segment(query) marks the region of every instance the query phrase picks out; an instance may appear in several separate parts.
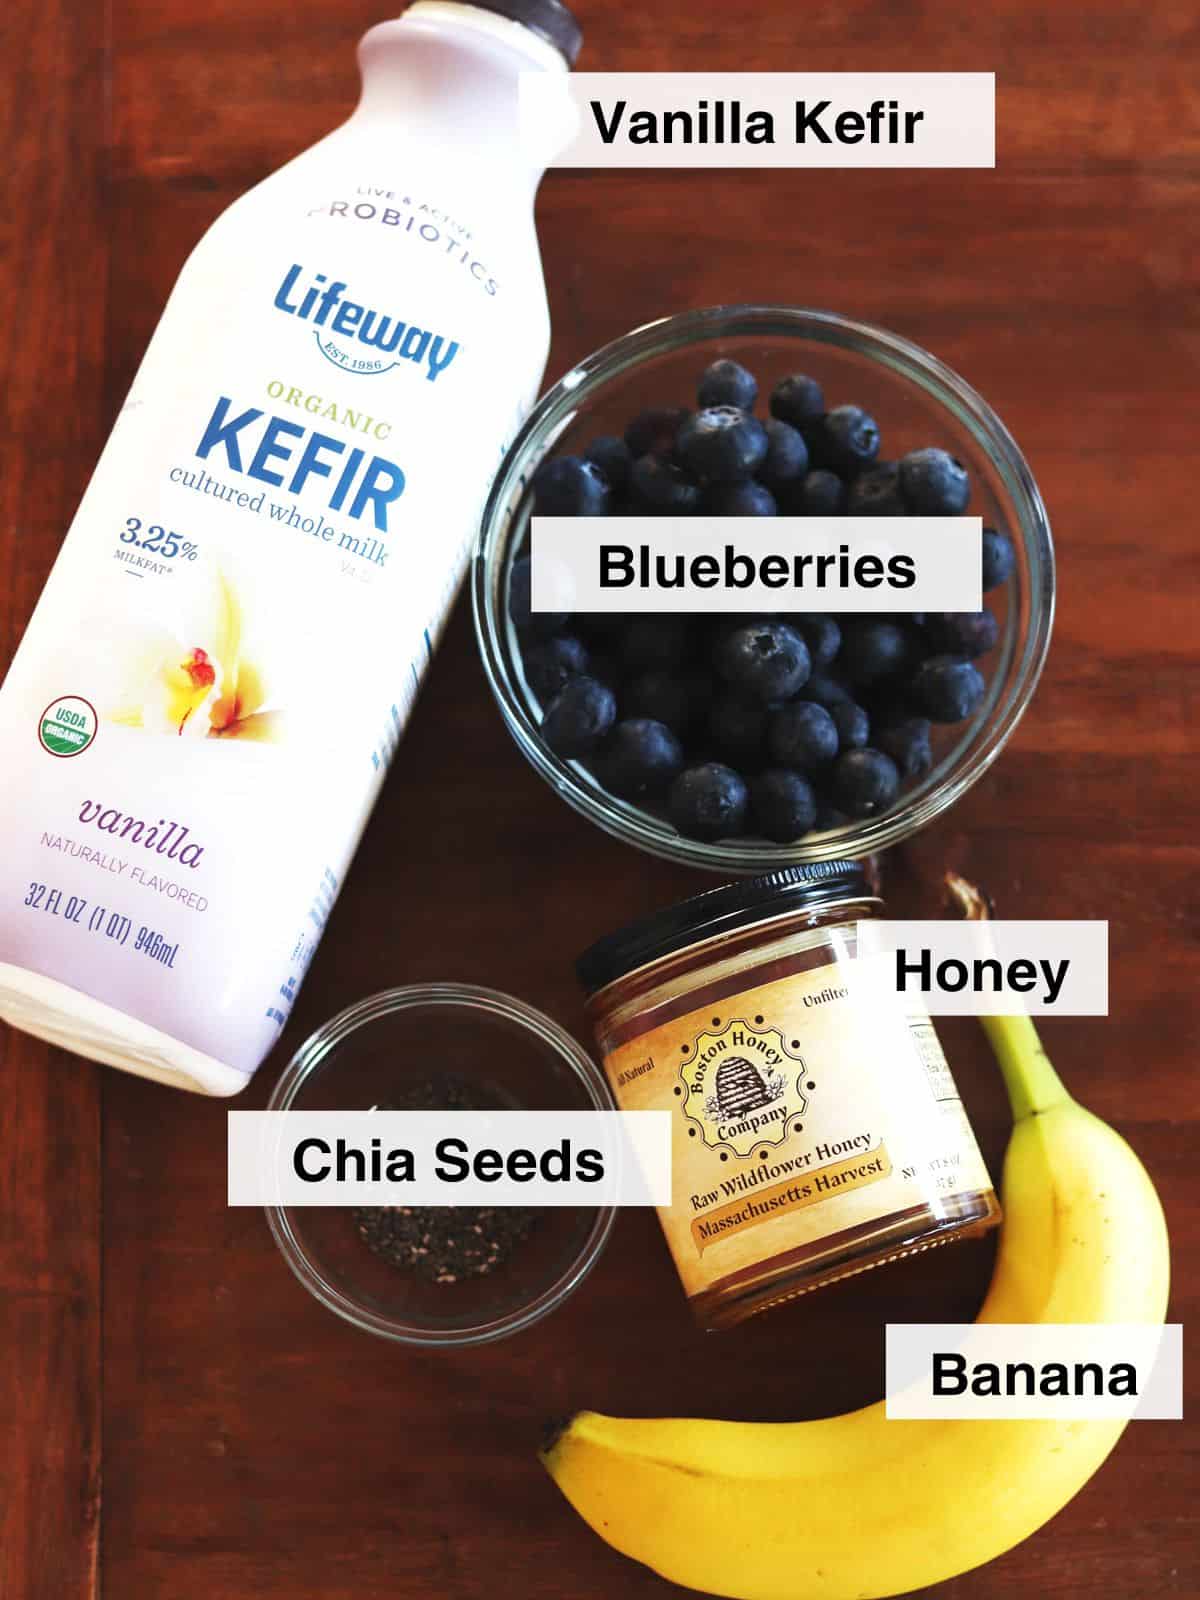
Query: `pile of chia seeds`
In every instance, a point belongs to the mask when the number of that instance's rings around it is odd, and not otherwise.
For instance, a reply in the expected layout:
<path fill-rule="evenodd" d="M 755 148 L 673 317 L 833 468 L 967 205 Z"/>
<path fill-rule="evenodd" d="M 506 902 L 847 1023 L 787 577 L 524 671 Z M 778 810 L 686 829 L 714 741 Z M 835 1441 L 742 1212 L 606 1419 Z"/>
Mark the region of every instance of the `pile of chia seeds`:
<path fill-rule="evenodd" d="M 351 1213 L 360 1237 L 373 1253 L 398 1268 L 408 1270 L 434 1283 L 449 1284 L 486 1275 L 506 1261 L 516 1246 L 530 1234 L 538 1215 L 535 1207 L 494 1207 L 362 1206 Z M 505 1102 L 493 1092 L 462 1079 L 447 1076 L 418 1081 L 382 1110 L 485 1110 L 505 1108 Z"/>

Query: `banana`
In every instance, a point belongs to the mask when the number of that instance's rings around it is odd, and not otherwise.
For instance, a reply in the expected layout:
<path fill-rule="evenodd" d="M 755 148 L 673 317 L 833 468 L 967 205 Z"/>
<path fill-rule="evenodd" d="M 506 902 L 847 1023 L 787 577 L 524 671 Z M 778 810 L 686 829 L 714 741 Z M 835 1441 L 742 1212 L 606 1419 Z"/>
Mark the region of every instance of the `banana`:
<path fill-rule="evenodd" d="M 576 1415 L 541 1456 L 548 1471 L 580 1515 L 611 1545 L 678 1584 L 738 1600 L 879 1600 L 935 1584 L 988 1562 L 1032 1534 L 1068 1503 L 1106 1459 L 1123 1430 L 1124 1421 L 888 1421 L 882 1402 L 839 1417 L 791 1424 L 738 1423 L 693 1419 L 617 1419 L 586 1411 Z M 1163 1322 L 1167 1310 L 1169 1246 L 1161 1205 L 1144 1167 L 1120 1135 L 1068 1096 L 1027 1017 L 982 1019 L 1004 1074 L 1015 1119 L 1001 1177 L 1004 1220 L 994 1276 L 978 1320 L 996 1323 Z"/>

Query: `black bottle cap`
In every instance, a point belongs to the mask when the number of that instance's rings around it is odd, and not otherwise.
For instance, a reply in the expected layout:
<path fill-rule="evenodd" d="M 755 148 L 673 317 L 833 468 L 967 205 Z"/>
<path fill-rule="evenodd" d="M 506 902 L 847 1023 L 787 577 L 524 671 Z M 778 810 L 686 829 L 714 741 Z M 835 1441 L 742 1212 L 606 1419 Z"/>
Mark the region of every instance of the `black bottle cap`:
<path fill-rule="evenodd" d="M 862 864 L 850 861 L 832 861 L 786 868 L 709 890 L 635 922 L 597 941 L 576 960 L 576 974 L 589 996 L 638 968 L 702 941 L 792 911 L 870 895 Z"/>
<path fill-rule="evenodd" d="M 579 54 L 583 40 L 582 29 L 572 12 L 559 0 L 464 0 L 469 4 L 519 23 L 558 49 L 569 65 L 573 66 Z"/>

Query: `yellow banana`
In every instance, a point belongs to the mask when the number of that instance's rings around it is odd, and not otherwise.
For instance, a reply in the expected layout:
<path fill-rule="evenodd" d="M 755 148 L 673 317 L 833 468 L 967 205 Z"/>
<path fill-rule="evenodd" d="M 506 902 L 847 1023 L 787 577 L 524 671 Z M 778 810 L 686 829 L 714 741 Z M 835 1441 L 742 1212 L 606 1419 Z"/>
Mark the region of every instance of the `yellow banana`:
<path fill-rule="evenodd" d="M 938 1583 L 993 1559 L 1037 1530 L 1073 1497 L 1104 1461 L 1124 1429 L 1121 1421 L 888 1421 L 881 1403 L 839 1417 L 787 1425 L 679 1419 L 625 1420 L 584 1412 L 575 1416 L 542 1457 L 566 1498 L 603 1539 L 678 1584 L 739 1600 L 878 1600 Z M 1166 1312 L 1169 1266 L 1166 1226 L 1157 1195 L 1139 1159 L 1119 1135 L 1068 1096 L 1026 1017 L 983 1020 L 1005 1076 L 1015 1120 L 1003 1167 L 1004 1221 L 994 1277 L 979 1319 L 988 1322 L 1162 1322 Z"/>

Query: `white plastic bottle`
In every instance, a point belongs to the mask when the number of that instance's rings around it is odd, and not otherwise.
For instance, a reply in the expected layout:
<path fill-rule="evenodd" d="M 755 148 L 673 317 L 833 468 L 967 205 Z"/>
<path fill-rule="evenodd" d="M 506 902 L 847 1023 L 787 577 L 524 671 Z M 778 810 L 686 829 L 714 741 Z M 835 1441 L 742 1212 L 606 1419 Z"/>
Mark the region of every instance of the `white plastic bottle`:
<path fill-rule="evenodd" d="M 419 0 L 398 20 L 371 29 L 360 44 L 363 96 L 349 122 L 236 202 L 213 225 L 183 268 L 0 693 L 0 1015 L 17 1026 L 95 1059 L 212 1095 L 239 1091 L 279 1035 L 360 836 L 460 580 L 486 492 L 512 431 L 536 396 L 548 352 L 549 324 L 532 208 L 541 168 L 517 130 L 518 74 L 565 72 L 578 49 L 579 30 L 559 0 Z"/>

